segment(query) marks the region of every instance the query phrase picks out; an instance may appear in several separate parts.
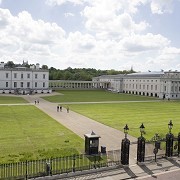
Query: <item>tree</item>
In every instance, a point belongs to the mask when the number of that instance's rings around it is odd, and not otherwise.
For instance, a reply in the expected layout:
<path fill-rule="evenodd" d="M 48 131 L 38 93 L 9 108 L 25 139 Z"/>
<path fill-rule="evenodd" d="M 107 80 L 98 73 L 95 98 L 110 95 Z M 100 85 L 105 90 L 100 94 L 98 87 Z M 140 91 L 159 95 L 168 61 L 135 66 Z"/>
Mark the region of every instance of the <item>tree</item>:
<path fill-rule="evenodd" d="M 48 66 L 46 65 L 42 65 L 42 69 L 47 69 L 48 71 Z"/>
<path fill-rule="evenodd" d="M 9 61 L 4 65 L 9 68 L 14 68 L 15 66 L 14 62 L 13 61 Z"/>

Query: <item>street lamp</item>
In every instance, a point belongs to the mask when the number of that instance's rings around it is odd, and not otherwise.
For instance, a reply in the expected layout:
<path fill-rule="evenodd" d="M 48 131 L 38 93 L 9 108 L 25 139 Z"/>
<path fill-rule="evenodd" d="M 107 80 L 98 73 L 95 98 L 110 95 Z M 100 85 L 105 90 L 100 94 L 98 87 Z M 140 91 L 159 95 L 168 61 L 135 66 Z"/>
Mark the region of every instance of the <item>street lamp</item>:
<path fill-rule="evenodd" d="M 129 129 L 128 125 L 126 124 L 124 128 L 125 139 L 126 138 L 127 138 L 128 131 Z"/>
<path fill-rule="evenodd" d="M 145 152 L 145 138 L 143 136 L 144 131 L 145 127 L 143 123 L 142 123 L 140 127 L 139 126 L 141 135 L 138 139 L 137 144 L 137 162 L 144 162 Z"/>
<path fill-rule="evenodd" d="M 128 165 L 129 163 L 129 153 L 130 145 L 130 141 L 127 137 L 128 132 L 129 128 L 127 124 L 126 124 L 124 128 L 124 131 L 125 137 L 126 138 L 122 139 L 121 146 L 121 164 L 124 165 Z"/>
<path fill-rule="evenodd" d="M 172 120 L 170 120 L 168 126 L 169 132 L 171 135 L 171 130 L 173 126 Z"/>
<path fill-rule="evenodd" d="M 173 148 L 174 136 L 171 132 L 173 125 L 172 120 L 170 120 L 168 126 L 169 132 L 170 133 L 166 134 L 166 155 L 167 157 L 171 157 L 173 154 Z"/>
<path fill-rule="evenodd" d="M 144 127 L 143 122 L 140 127 L 141 138 L 142 136 L 142 134 L 144 133 L 145 125 Z"/>

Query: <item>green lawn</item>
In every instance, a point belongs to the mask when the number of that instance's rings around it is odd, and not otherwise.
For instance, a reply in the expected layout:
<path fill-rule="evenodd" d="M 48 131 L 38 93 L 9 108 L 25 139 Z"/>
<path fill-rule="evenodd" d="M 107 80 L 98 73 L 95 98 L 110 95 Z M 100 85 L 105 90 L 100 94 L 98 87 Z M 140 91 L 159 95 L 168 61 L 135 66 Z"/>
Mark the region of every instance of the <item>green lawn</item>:
<path fill-rule="evenodd" d="M 76 153 L 83 150 L 84 146 L 84 140 L 63 126 L 35 107 L 30 105 L 28 106 L 0 106 L 0 162 L 2 163 L 6 162 L 10 162 L 28 159 L 41 159 L 51 157 L 56 157 L 68 155 Z"/>
<path fill-rule="evenodd" d="M 28 103 L 26 100 L 21 97 L 6 96 L 0 95 L 0 104 L 15 104 L 24 103 Z"/>
<path fill-rule="evenodd" d="M 163 136 L 168 132 L 168 126 L 169 120 L 172 120 L 174 125 L 172 131 L 176 136 L 180 130 L 180 112 L 179 108 L 180 106 L 180 102 L 172 102 L 162 101 L 160 102 L 130 102 L 110 104 L 83 104 L 69 105 L 70 109 L 84 115 L 97 121 L 122 131 L 126 123 L 128 124 L 130 131 L 128 133 L 136 137 L 140 136 L 139 127 L 143 122 L 144 124 L 146 133 L 145 137 L 150 140 L 156 132 Z"/>
<path fill-rule="evenodd" d="M 151 97 L 134 95 L 128 94 L 114 93 L 106 91 L 101 91 L 93 90 L 95 91 L 83 90 L 63 90 L 59 91 L 56 91 L 62 94 L 51 96 L 41 97 L 44 99 L 51 102 L 57 102 L 55 103 L 62 102 L 92 102 L 109 101 L 142 101 L 153 100 L 157 100 L 157 98 Z"/>

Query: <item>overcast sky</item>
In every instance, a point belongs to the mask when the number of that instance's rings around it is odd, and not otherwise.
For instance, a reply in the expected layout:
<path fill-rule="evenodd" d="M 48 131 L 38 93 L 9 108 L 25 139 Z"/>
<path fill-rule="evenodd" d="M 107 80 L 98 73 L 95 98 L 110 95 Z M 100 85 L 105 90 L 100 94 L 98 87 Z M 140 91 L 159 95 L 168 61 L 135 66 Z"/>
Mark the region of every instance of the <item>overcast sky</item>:
<path fill-rule="evenodd" d="M 26 60 L 31 64 L 41 63 L 40 65 L 48 65 L 49 68 L 54 67 L 58 69 L 65 69 L 69 67 L 74 68 L 92 68 L 104 70 L 106 69 L 125 70 L 129 70 L 132 66 L 135 71 L 150 71 L 171 70 L 180 70 L 180 0 L 0 0 L 0 62 L 12 61 L 15 63 L 21 63 Z"/>

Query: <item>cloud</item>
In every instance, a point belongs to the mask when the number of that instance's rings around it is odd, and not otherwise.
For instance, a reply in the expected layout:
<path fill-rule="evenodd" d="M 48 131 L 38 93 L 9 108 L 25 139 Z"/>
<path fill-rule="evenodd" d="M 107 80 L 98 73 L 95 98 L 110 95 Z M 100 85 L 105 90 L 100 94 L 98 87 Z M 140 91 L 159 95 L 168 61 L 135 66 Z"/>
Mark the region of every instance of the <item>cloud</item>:
<path fill-rule="evenodd" d="M 140 32 L 144 31 L 149 25 L 147 22 L 143 21 L 136 23 L 133 19 L 131 15 L 125 12 L 119 12 L 120 8 L 122 11 L 122 5 L 123 4 L 118 1 L 110 1 L 101 1 L 97 0 L 92 6 L 86 6 L 83 11 L 82 14 L 86 19 L 85 26 L 88 30 L 96 33 L 98 38 L 99 37 L 103 37 L 105 38 L 109 37 L 113 38 L 114 35 L 116 35 L 115 38 L 124 36 L 128 36 L 133 33 Z"/>
<path fill-rule="evenodd" d="M 150 33 L 149 33 L 145 35 L 131 35 L 133 36 L 126 37 L 121 41 L 122 45 L 122 48 L 124 48 L 124 50 L 131 52 L 135 52 L 152 51 L 157 51 L 162 49 L 166 47 L 170 44 L 170 41 L 166 38 L 159 34 L 158 35 L 154 35 Z"/>
<path fill-rule="evenodd" d="M 51 6 L 55 6 L 58 5 L 59 6 L 69 2 L 70 3 L 72 3 L 76 5 L 80 5 L 83 4 L 84 0 L 46 0 L 46 4 Z"/>
<path fill-rule="evenodd" d="M 44 54 L 50 53 L 50 50 L 49 50 L 51 46 L 59 43 L 59 41 L 63 40 L 65 36 L 65 31 L 61 28 L 55 23 L 47 23 L 41 20 L 36 20 L 38 21 L 33 20 L 31 16 L 28 12 L 24 11 L 18 14 L 18 16 L 12 16 L 9 10 L 5 9 L 0 9 L 0 25 L 1 23 L 0 30 L 0 54 L 9 54 L 7 55 L 12 56 L 15 54 L 20 54 L 25 56 L 28 54 L 31 58 L 31 54 L 35 53 L 36 54 Z"/>
<path fill-rule="evenodd" d="M 0 57 L 2 61 L 12 60 L 18 63 L 22 62 L 22 60 L 27 60 L 31 63 L 47 64 L 48 66 L 62 69 L 70 66 L 73 67 L 92 68 L 101 69 L 130 69 L 132 65 L 135 70 L 142 71 L 150 69 L 150 70 L 165 69 L 171 66 L 177 67 L 178 61 L 180 57 L 180 49 L 171 46 L 171 41 L 166 37 L 160 34 L 147 33 L 149 29 L 150 25 L 145 19 L 137 20 L 136 15 L 138 15 L 139 7 L 145 5 L 150 4 L 153 0 L 97 0 L 56 0 L 47 0 L 46 2 L 52 5 L 61 5 L 65 3 L 71 3 L 71 5 L 75 5 L 80 4 L 84 8 L 81 14 L 84 27 L 74 32 L 67 33 L 59 24 L 46 22 L 40 19 L 35 20 L 28 11 L 21 11 L 17 16 L 13 16 L 8 9 L 0 9 Z M 64 19 L 68 21 L 67 17 L 74 16 L 74 14 L 68 12 L 64 14 Z M 159 7 L 166 7 L 162 4 L 158 6 L 164 14 L 164 8 Z"/>
<path fill-rule="evenodd" d="M 71 17 L 76 16 L 72 13 L 64 13 L 64 16 L 67 17 Z"/>
<path fill-rule="evenodd" d="M 74 32 L 76 33 L 70 33 L 68 37 L 67 41 L 69 44 L 69 46 L 72 52 L 81 53 L 89 53 L 96 45 L 96 41 L 92 35 L 86 34 L 84 35 L 79 32 Z"/>
<path fill-rule="evenodd" d="M 173 0 L 151 0 L 151 5 L 150 3 L 152 13 L 155 14 L 171 13 L 172 13 L 173 5 Z"/>

